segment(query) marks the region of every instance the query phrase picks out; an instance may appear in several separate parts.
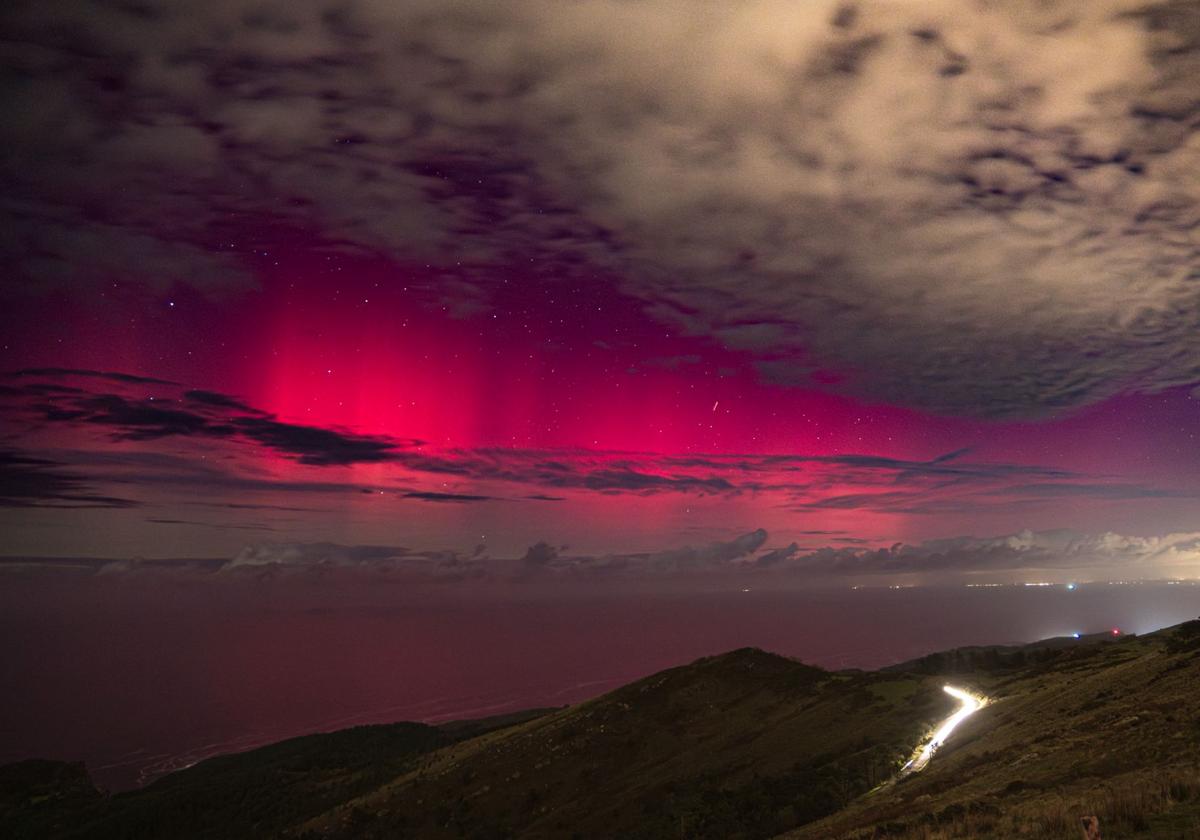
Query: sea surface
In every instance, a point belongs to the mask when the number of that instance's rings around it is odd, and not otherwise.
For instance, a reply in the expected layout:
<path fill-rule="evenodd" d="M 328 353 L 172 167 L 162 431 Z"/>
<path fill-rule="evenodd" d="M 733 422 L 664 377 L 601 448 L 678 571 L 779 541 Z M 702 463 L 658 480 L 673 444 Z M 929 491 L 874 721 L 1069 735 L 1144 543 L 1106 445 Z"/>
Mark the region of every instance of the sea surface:
<path fill-rule="evenodd" d="M 291 736 L 361 724 L 411 720 L 435 722 L 578 702 L 659 670 L 743 646 L 755 646 L 829 668 L 873 668 L 959 645 L 1027 642 L 1077 632 L 1143 633 L 1200 615 L 1200 586 L 1159 584 L 1032 587 L 781 590 L 732 589 L 694 592 L 505 592 L 411 591 L 399 586 L 337 586 L 272 582 L 251 585 L 131 584 L 127 579 L 8 577 L 0 591 L 0 763 L 31 757 L 84 760 L 97 783 L 112 790 L 130 788 L 209 756 L 249 748 Z"/>

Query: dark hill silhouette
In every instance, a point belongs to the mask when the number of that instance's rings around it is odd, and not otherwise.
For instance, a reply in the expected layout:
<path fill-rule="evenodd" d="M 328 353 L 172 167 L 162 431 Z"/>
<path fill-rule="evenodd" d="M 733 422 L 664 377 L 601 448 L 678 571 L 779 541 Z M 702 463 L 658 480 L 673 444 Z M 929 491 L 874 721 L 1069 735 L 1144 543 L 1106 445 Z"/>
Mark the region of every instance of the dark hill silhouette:
<path fill-rule="evenodd" d="M 293 739 L 249 752 L 210 759 L 133 792 L 104 796 L 92 787 L 80 765 L 28 761 L 0 769 L 0 825 L 6 838 L 483 838 L 594 837 L 833 838 L 1068 837 L 1082 814 L 1098 814 L 1113 837 L 1163 840 L 1197 836 L 1200 814 L 1200 620 L 1143 637 L 1052 640 L 1032 645 L 957 649 L 877 672 L 830 672 L 750 647 L 664 671 L 577 706 L 439 727 L 410 723 L 365 727 Z M 985 693 L 995 701 L 962 725 L 925 771 L 897 780 L 895 774 L 930 727 L 954 710 L 955 702 L 940 690 L 947 679 Z"/>

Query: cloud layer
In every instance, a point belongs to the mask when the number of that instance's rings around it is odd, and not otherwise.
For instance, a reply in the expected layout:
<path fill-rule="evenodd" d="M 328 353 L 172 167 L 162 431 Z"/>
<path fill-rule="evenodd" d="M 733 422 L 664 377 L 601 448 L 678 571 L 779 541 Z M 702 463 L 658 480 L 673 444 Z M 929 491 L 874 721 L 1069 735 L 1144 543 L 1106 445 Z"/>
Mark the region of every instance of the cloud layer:
<path fill-rule="evenodd" d="M 472 552 L 449 550 L 418 551 L 398 546 L 279 542 L 253 543 L 226 560 L 93 560 L 85 558 L 6 558 L 0 570 L 69 570 L 86 574 L 167 574 L 210 579 L 229 579 L 326 576 L 342 573 L 376 575 L 409 581 L 450 582 L 622 581 L 731 579 L 762 584 L 873 582 L 919 579 L 928 573 L 940 583 L 986 580 L 1012 582 L 1031 577 L 1035 580 L 1125 580 L 1177 578 L 1196 579 L 1200 574 L 1200 532 L 1141 537 L 1108 533 L 1090 534 L 1064 530 L 1018 533 L 990 538 L 960 537 L 878 548 L 848 547 L 801 548 L 795 544 L 771 549 L 767 532 L 759 529 L 733 538 L 653 552 L 589 555 L 541 542 L 530 547 L 522 557 L 490 556 L 481 545 Z"/>
<path fill-rule="evenodd" d="M 0 130 L 7 153 L 0 167 L 7 221 L 0 250 L 8 265 L 37 286 L 134 272 L 161 289 L 181 280 L 216 295 L 253 284 L 244 267 L 220 248 L 232 218 L 314 227 L 340 245 L 459 268 L 453 303 L 466 316 L 488 305 L 488 267 L 533 262 L 569 277 L 599 267 L 624 278 L 624 289 L 665 320 L 756 356 L 763 377 L 784 384 L 828 384 L 857 394 L 943 412 L 1000 417 L 1039 417 L 1130 390 L 1152 391 L 1200 382 L 1200 242 L 1200 7 L 1191 2 L 1118 0 L 870 2 L 532 0 L 381 3 L 223 1 L 197 6 L 10 2 L 0 14 L 8 38 L 0 51 L 0 95 L 11 118 Z"/>
<path fill-rule="evenodd" d="M 147 505 L 164 489 L 239 494 L 231 509 L 297 510 L 286 495 L 340 494 L 343 500 L 362 495 L 444 506 L 548 503 L 584 498 L 673 496 L 694 499 L 752 497 L 789 515 L 823 516 L 846 512 L 898 515 L 978 514 L 980 510 L 1026 511 L 1058 498 L 1095 502 L 1195 499 L 1200 491 L 1191 486 L 1159 486 L 1043 465 L 984 460 L 965 448 L 922 461 L 871 454 L 674 454 L 568 449 L 434 447 L 418 441 L 286 421 L 230 395 L 117 372 L 51 368 L 19 371 L 0 379 L 0 415 L 12 431 L 10 449 L 0 452 L 0 507 L 134 507 L 143 489 Z M 275 494 L 263 503 L 245 502 L 245 493 Z M 356 466 L 372 466 L 369 474 L 352 472 Z"/>
<path fill-rule="evenodd" d="M 7 408 L 39 418 L 45 422 L 106 429 L 114 441 L 152 441 L 176 437 L 241 441 L 255 444 L 312 466 L 338 466 L 386 461 L 394 457 L 401 448 L 419 446 L 420 440 L 405 441 L 360 435 L 350 431 L 284 422 L 235 398 L 209 391 L 181 389 L 172 383 L 150 378 L 75 369 L 26 369 L 10 375 L 1 397 L 8 397 Z M 166 391 L 131 393 L 112 390 L 98 391 L 54 381 L 65 379 L 103 380 L 115 385 L 168 386 Z"/>

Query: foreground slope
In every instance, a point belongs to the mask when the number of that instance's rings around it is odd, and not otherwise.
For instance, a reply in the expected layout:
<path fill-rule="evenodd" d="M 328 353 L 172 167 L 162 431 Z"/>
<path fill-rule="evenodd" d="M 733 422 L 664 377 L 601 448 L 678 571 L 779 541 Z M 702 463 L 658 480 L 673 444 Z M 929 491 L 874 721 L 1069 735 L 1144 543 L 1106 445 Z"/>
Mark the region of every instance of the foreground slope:
<path fill-rule="evenodd" d="M 662 672 L 586 703 L 476 735 L 406 723 L 296 739 L 245 754 L 208 760 L 135 792 L 77 802 L 72 811 L 33 808 L 26 836 L 71 838 L 474 837 L 766 837 L 837 810 L 894 773 L 926 730 L 955 706 L 934 677 L 855 672 L 831 673 L 758 650 L 745 649 Z"/>
<path fill-rule="evenodd" d="M 544 714 L 542 709 L 501 717 L 436 726 L 413 723 L 367 726 L 291 739 L 243 753 L 215 757 L 166 776 L 141 789 L 106 797 L 91 784 L 82 764 L 51 761 L 26 761 L 0 767 L 0 838 L 108 838 L 134 840 L 145 838 L 254 838 L 278 836 L 289 827 L 379 785 L 410 768 L 420 756 L 463 740 Z"/>
<path fill-rule="evenodd" d="M 779 835 L 796 840 L 847 838 L 1078 838 L 1077 817 L 1097 813 L 1110 839 L 1177 840 L 1200 838 L 1200 620 L 1144 637 L 1058 640 L 1022 647 L 961 648 L 877 672 L 828 672 L 758 650 L 744 649 L 659 673 L 578 706 L 489 721 L 440 727 L 400 723 L 295 739 L 246 753 L 211 759 L 133 792 L 104 797 L 91 786 L 81 765 L 30 761 L 0 769 L 0 836 L 48 838 L 491 838 L 610 837 L 765 838 Z M 942 689 L 947 682 L 987 695 L 993 702 L 965 721 L 923 771 L 900 777 L 896 773 L 931 729 L 958 706 Z"/>
<path fill-rule="evenodd" d="M 373 792 L 342 805 L 303 827 L 314 836 L 357 837 L 664 837 L 765 837 L 836 810 L 896 771 L 922 733 L 955 706 L 934 678 L 849 672 L 834 674 L 754 649 L 744 649 L 663 672 L 584 704 L 426 756 L 420 767 Z"/>
<path fill-rule="evenodd" d="M 1149 840 L 1200 839 L 1200 620 L 1153 634 L 1106 643 L 1042 645 L 1018 649 L 977 649 L 971 677 L 994 701 L 966 722 L 923 772 L 861 798 L 833 815 L 785 835 L 796 840 L 881 837 L 930 840 L 945 838 L 1079 838 L 1078 818 L 1098 814 L 1106 837 Z M 934 664 L 951 671 L 955 656 L 942 655 Z"/>

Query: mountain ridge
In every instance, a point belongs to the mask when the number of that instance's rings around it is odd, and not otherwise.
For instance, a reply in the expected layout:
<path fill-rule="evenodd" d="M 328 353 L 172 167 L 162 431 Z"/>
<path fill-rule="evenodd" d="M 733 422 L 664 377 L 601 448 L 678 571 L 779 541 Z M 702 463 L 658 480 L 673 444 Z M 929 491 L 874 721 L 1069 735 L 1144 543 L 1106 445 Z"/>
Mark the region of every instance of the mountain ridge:
<path fill-rule="evenodd" d="M 0 768 L 0 823 L 9 837 L 84 838 L 388 838 L 623 837 L 833 838 L 1070 837 L 1072 811 L 1090 809 L 1132 838 L 1197 837 L 1162 821 L 1200 819 L 1200 704 L 1194 695 L 1200 668 L 1200 620 L 1143 636 L 1047 640 L 1029 645 L 956 648 L 876 671 L 828 671 L 755 648 L 741 648 L 662 671 L 573 706 L 437 727 L 406 722 L 286 740 L 255 751 L 210 759 L 132 792 L 105 796 L 84 784 L 83 767 L 60 762 Z M 994 702 L 965 722 L 922 773 L 896 781 L 896 773 L 931 727 L 954 711 L 955 703 L 940 690 L 949 679 L 989 695 Z M 38 784 L 13 784 L 23 772 Z"/>

